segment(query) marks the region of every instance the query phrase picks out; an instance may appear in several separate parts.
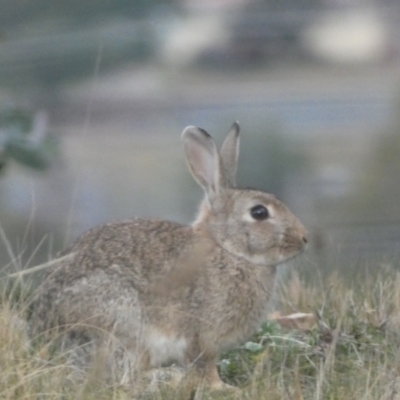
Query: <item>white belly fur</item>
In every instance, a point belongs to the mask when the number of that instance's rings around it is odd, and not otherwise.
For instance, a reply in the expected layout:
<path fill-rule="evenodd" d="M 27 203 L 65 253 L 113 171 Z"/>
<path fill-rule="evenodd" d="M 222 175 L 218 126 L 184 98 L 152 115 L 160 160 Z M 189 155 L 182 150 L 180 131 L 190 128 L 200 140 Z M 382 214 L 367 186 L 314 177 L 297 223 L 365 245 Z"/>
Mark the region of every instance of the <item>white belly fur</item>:
<path fill-rule="evenodd" d="M 182 337 L 178 338 L 173 336 L 170 336 L 160 332 L 153 331 L 147 336 L 146 343 L 150 357 L 150 363 L 152 367 L 159 367 L 174 363 L 174 362 L 183 365 L 185 357 L 185 352 L 187 348 L 187 343 L 186 339 Z"/>

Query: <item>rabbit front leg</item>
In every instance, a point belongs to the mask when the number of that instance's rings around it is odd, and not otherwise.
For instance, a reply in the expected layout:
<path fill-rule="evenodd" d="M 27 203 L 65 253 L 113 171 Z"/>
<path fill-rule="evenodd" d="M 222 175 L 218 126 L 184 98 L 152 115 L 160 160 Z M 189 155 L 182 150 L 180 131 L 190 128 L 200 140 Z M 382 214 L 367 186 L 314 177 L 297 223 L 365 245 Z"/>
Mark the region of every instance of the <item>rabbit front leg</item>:
<path fill-rule="evenodd" d="M 241 392 L 239 388 L 230 385 L 225 383 L 220 379 L 217 368 L 217 359 L 210 360 L 206 365 L 197 366 L 195 371 L 197 375 L 197 380 L 193 388 L 195 389 L 195 394 L 193 398 L 195 400 L 200 400 L 204 398 L 204 395 L 210 392 L 228 392 L 234 396 L 234 398 L 238 398 Z"/>
<path fill-rule="evenodd" d="M 204 389 L 212 391 L 239 391 L 239 389 L 223 382 L 220 377 L 218 371 L 217 367 L 218 355 L 213 353 L 211 354 L 203 354 L 197 357 L 197 359 L 192 362 L 193 367 L 192 372 L 192 376 L 194 385 L 202 391 Z M 188 375 L 191 375 L 190 371 Z"/>
<path fill-rule="evenodd" d="M 222 381 L 219 375 L 217 368 L 217 360 L 215 359 L 211 361 L 206 365 L 207 366 L 202 367 L 201 375 L 204 382 L 211 390 L 221 390 L 229 388 L 233 388 L 232 386 L 227 384 Z"/>

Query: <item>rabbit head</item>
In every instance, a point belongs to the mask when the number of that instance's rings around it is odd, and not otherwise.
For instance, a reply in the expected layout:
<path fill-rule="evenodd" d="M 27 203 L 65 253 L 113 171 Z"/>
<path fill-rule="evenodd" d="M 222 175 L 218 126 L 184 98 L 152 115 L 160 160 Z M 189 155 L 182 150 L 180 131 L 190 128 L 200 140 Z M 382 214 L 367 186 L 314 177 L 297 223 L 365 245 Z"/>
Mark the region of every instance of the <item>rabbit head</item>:
<path fill-rule="evenodd" d="M 221 247 L 235 256 L 243 258 L 255 264 L 272 266 L 285 261 L 293 257 L 303 250 L 307 242 L 307 233 L 304 227 L 282 202 L 273 195 L 256 190 L 236 188 L 236 174 L 239 151 L 239 125 L 236 121 L 230 130 L 219 151 L 210 135 L 202 129 L 190 126 L 183 131 L 182 136 L 187 162 L 192 175 L 205 192 L 205 197 L 200 207 L 199 215 L 193 225 L 194 229 L 205 232 Z"/>

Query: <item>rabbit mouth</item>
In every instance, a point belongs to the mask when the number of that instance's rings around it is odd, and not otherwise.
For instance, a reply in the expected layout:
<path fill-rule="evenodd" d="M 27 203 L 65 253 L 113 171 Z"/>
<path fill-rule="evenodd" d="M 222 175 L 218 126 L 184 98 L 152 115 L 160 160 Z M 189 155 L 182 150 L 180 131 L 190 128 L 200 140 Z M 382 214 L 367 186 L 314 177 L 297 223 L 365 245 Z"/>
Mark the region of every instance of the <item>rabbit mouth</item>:
<path fill-rule="evenodd" d="M 287 253 L 290 254 L 295 253 L 294 255 L 301 253 L 305 250 L 307 244 L 307 240 L 306 236 L 302 237 L 286 233 L 282 235 L 283 243 L 281 245 L 282 251 Z"/>
<path fill-rule="evenodd" d="M 299 249 L 294 247 L 271 246 L 268 250 L 268 252 L 258 253 L 248 254 L 250 253 L 235 254 L 253 264 L 257 265 L 261 265 L 265 266 L 270 267 L 276 266 L 293 258 L 300 254 L 304 251 L 304 248 Z"/>
<path fill-rule="evenodd" d="M 296 257 L 305 251 L 305 245 L 304 245 L 300 243 L 292 243 L 292 244 L 284 246 L 280 248 L 280 252 L 282 259 L 281 263 L 282 262 L 287 261 Z"/>
<path fill-rule="evenodd" d="M 274 253 L 279 258 L 279 262 L 282 262 L 286 260 L 291 259 L 302 253 L 306 247 L 306 241 L 301 238 L 297 236 L 291 235 L 286 233 L 282 235 L 282 238 L 273 244 L 265 253 L 266 255 L 270 252 L 273 258 Z"/>
<path fill-rule="evenodd" d="M 305 248 L 304 246 L 299 247 L 285 248 L 283 256 L 288 260 L 296 257 L 302 253 L 304 252 Z"/>
<path fill-rule="evenodd" d="M 266 258 L 268 258 L 268 253 L 270 256 L 270 261 L 274 260 L 275 265 L 288 261 L 296 257 L 302 253 L 305 249 L 305 245 L 301 242 L 297 240 L 292 240 L 292 241 L 284 243 L 274 245 L 269 248 L 265 255 Z"/>

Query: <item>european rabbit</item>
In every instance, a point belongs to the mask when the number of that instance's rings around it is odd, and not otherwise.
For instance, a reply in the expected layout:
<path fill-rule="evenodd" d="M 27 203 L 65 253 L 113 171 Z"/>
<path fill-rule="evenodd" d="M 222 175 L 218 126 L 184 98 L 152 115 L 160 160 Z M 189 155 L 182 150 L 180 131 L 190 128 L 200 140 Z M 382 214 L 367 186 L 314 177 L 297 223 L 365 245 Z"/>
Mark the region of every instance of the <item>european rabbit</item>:
<path fill-rule="evenodd" d="M 307 242 L 307 231 L 285 205 L 272 195 L 257 190 L 236 188 L 235 179 L 239 148 L 239 125 L 234 123 L 219 152 L 210 135 L 202 129 L 189 126 L 182 133 L 185 154 L 191 174 L 206 193 L 196 220 L 189 226 L 157 219 L 136 219 L 99 226 L 85 233 L 61 255 L 72 254 L 69 259 L 61 261 L 49 275 L 38 290 L 34 300 L 31 326 L 33 335 L 63 331 L 77 338 L 82 337 L 90 340 L 103 332 L 112 334 L 134 361 L 142 368 L 158 367 L 172 362 L 191 367 L 214 388 L 222 386 L 216 367 L 219 353 L 243 341 L 250 336 L 265 319 L 278 265 L 302 252 Z"/>

